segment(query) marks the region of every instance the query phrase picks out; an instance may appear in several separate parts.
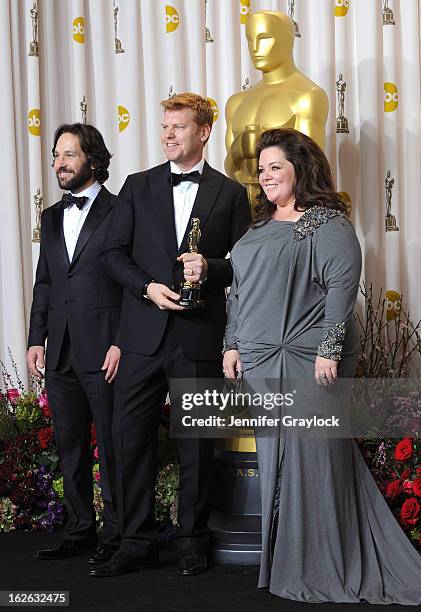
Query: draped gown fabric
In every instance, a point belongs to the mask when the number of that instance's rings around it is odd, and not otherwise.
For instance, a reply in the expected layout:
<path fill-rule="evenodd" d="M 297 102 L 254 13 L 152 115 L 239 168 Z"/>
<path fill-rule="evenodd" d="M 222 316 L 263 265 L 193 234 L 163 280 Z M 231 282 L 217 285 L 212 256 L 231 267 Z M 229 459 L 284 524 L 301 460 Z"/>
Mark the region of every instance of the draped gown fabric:
<path fill-rule="evenodd" d="M 320 439 L 298 437 L 283 427 L 276 436 L 256 438 L 262 499 L 262 554 L 259 587 L 269 587 L 270 592 L 281 597 L 306 602 L 334 602 L 421 605 L 421 557 L 412 546 L 389 509 L 353 439 L 336 438 Z M 338 377 L 352 377 L 358 356 L 359 339 L 352 313 L 357 294 L 361 263 L 360 249 L 353 227 L 342 214 L 318 206 L 306 212 L 297 223 L 272 220 L 260 227 L 250 229 L 234 247 L 231 256 L 234 272 L 234 279 L 227 305 L 228 317 L 225 346 L 238 345 L 245 380 L 277 378 L 281 389 L 284 378 L 314 378 L 314 363 L 317 354 L 327 357 L 341 357 L 338 368 Z M 314 385 L 315 401 L 320 390 Z"/>

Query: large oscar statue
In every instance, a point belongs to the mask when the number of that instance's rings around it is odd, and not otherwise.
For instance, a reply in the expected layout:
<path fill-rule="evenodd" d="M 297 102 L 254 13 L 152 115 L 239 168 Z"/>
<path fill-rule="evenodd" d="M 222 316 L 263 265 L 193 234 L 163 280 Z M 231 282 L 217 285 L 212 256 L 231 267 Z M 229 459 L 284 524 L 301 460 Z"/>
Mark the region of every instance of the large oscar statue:
<path fill-rule="evenodd" d="M 255 158 L 255 147 L 259 136 L 265 130 L 280 127 L 294 128 L 310 136 L 323 148 L 325 144 L 325 127 L 328 111 L 328 100 L 326 92 L 297 69 L 294 63 L 293 50 L 295 29 L 292 20 L 284 13 L 272 11 L 257 11 L 248 17 L 246 25 L 246 33 L 251 59 L 256 69 L 262 71 L 262 79 L 254 86 L 231 96 L 226 104 L 226 116 L 227 128 L 225 141 L 227 153 L 225 161 L 225 169 L 228 175 L 246 186 L 251 206 L 255 205 L 258 191 L 257 172 L 257 164 Z"/>
<path fill-rule="evenodd" d="M 295 29 L 293 21 L 283 13 L 271 11 L 259 11 L 247 17 L 246 34 L 251 58 L 256 69 L 262 71 L 262 78 L 256 85 L 231 96 L 227 102 L 226 113 L 227 128 L 225 169 L 228 175 L 246 186 L 251 206 L 254 207 L 259 190 L 255 149 L 260 134 L 265 130 L 282 127 L 294 128 L 310 136 L 323 148 L 325 144 L 325 127 L 328 111 L 328 99 L 324 90 L 299 71 L 294 63 L 293 52 Z M 217 562 L 229 564 L 259 564 L 261 552 L 261 525 L 259 479 L 255 441 L 253 437 L 218 440 L 215 458 L 215 484 L 214 507 L 209 523 L 214 541 L 213 554 Z"/>

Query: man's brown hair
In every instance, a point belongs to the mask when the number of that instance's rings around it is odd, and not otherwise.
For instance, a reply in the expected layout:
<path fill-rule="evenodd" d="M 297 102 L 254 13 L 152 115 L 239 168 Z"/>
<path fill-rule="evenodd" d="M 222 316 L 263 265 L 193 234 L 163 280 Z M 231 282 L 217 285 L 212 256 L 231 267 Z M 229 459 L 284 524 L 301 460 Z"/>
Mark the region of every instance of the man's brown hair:
<path fill-rule="evenodd" d="M 190 92 L 184 92 L 186 93 L 177 94 L 165 100 L 161 101 L 161 105 L 164 109 L 169 111 L 178 110 L 185 108 L 190 108 L 193 112 L 194 120 L 199 127 L 207 124 L 212 128 L 213 118 L 213 110 L 209 101 L 201 96 Z"/>

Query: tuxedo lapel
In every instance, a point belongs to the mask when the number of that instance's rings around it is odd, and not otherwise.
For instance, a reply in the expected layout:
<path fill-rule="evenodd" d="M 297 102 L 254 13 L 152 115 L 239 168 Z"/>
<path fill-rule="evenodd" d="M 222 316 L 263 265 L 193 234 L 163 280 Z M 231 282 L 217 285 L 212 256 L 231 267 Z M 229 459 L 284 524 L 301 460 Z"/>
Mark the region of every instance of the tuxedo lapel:
<path fill-rule="evenodd" d="M 54 237 L 56 241 L 58 251 L 60 255 L 60 259 L 64 265 L 65 268 L 67 269 L 70 264 L 66 245 L 64 236 L 63 223 L 63 208 L 60 204 L 53 207 L 53 222 L 52 220 Z"/>
<path fill-rule="evenodd" d="M 170 164 L 166 163 L 158 167 L 155 173 L 150 175 L 150 182 L 153 199 L 153 211 L 157 219 L 156 223 L 162 232 L 162 245 L 165 250 L 167 250 L 171 258 L 175 258 L 177 251 L 177 242 L 175 224 L 174 206 L 173 197 L 173 188 L 170 182 Z"/>
<path fill-rule="evenodd" d="M 207 220 L 216 202 L 217 197 L 222 184 L 222 177 L 205 161 L 202 175 L 202 179 L 200 183 L 191 214 L 191 218 L 200 218 L 200 229 L 203 230 Z M 188 223 L 185 233 L 178 252 L 180 254 L 186 252 L 189 232 L 191 228 L 191 223 Z"/>
<path fill-rule="evenodd" d="M 92 204 L 86 219 L 79 234 L 74 253 L 70 266 L 74 265 L 92 235 L 99 224 L 110 211 L 111 208 L 110 203 L 110 194 L 106 188 L 102 187 L 100 191 Z"/>

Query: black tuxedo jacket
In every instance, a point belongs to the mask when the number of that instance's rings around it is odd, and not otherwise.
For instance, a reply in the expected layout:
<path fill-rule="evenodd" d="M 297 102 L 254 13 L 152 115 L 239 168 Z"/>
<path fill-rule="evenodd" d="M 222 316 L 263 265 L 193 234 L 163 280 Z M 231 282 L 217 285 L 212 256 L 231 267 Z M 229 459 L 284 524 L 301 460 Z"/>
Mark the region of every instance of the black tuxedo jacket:
<path fill-rule="evenodd" d="M 124 292 L 120 330 L 120 347 L 125 351 L 151 355 L 157 350 L 164 333 L 170 311 L 160 309 L 153 303 L 142 298 L 142 290 L 145 283 L 152 280 L 166 285 L 178 292 L 180 283 L 184 281 L 183 264 L 176 260 L 177 256 L 187 251 L 188 226 L 179 249 L 177 245 L 174 216 L 173 194 L 170 182 L 170 166 L 168 162 L 149 170 L 131 175 L 126 180 L 119 195 L 107 235 L 102 258 L 105 270 L 124 287 Z M 176 328 L 184 354 L 190 360 L 212 360 L 220 358 L 226 320 L 225 307 L 225 288 L 232 282 L 232 269 L 230 261 L 225 257 L 250 223 L 250 212 L 246 191 L 243 187 L 212 168 L 205 162 L 202 177 L 191 215 L 200 219 L 201 235 L 199 251 L 208 262 L 207 280 L 202 284 L 202 296 L 205 302 L 205 308 L 175 313 Z"/>
<path fill-rule="evenodd" d="M 43 212 L 41 222 L 41 246 L 33 293 L 28 346 L 43 345 L 48 337 L 46 368 L 56 369 L 59 358 L 66 327 L 69 331 L 72 354 L 82 371 L 98 371 L 102 365 L 108 348 L 118 340 L 118 330 L 122 292 L 121 287 L 106 275 L 100 265 L 100 254 L 108 225 L 111 219 L 111 211 L 116 198 L 103 186 L 91 207 L 79 235 L 72 261 L 69 261 L 63 230 L 63 209 L 60 201 Z"/>

